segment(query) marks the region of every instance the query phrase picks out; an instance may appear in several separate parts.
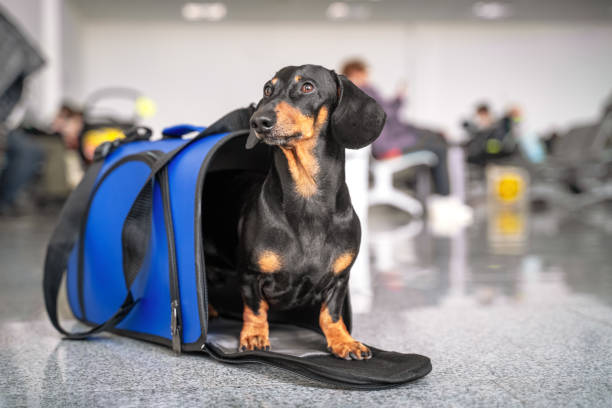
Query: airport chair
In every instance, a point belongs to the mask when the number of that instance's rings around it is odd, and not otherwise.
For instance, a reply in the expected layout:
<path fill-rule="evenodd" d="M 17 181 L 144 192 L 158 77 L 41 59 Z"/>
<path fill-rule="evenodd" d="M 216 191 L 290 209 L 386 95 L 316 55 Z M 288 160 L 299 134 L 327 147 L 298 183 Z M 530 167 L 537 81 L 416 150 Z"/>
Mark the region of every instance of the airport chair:
<path fill-rule="evenodd" d="M 612 181 L 609 176 L 612 169 L 612 112 L 608 112 L 598 124 L 577 126 L 569 130 L 558 142 L 553 153 L 544 165 L 534 170 L 536 182 L 532 189 L 533 195 L 545 198 L 551 198 L 560 203 L 569 210 L 575 210 L 604 201 L 612 199 Z M 571 194 L 570 190 L 575 193 L 580 192 L 580 194 Z"/>
<path fill-rule="evenodd" d="M 434 166 L 437 162 L 437 157 L 432 152 L 424 151 L 415 151 L 395 158 L 379 160 L 373 160 L 371 166 L 371 173 L 373 177 L 373 184 L 369 191 L 369 196 L 368 201 L 370 206 L 384 204 L 390 205 L 408 213 L 415 217 L 420 217 L 423 213 L 423 205 L 415 198 L 409 194 L 394 187 L 393 184 L 393 175 L 404 170 L 418 166 Z M 421 180 L 417 180 L 417 185 L 421 184 Z"/>

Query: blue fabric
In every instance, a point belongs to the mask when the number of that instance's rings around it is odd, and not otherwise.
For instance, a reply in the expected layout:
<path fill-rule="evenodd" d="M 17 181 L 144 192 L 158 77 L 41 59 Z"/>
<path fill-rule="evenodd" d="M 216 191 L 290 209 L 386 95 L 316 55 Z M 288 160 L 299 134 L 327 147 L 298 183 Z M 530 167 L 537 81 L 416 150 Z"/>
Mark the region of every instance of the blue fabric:
<path fill-rule="evenodd" d="M 93 200 L 87 220 L 84 244 L 83 291 L 85 314 L 80 310 L 78 298 L 77 255 L 78 248 L 74 248 L 68 265 L 67 286 L 69 303 L 73 312 L 78 318 L 98 324 L 106 320 L 115 313 L 127 294 L 122 265 L 122 244 L 121 235 L 124 221 L 136 197 L 150 173 L 149 165 L 140 161 L 128 161 L 114 170 L 100 186 Z M 200 209 L 196 208 L 199 171 L 211 150 L 227 134 L 211 135 L 195 142 L 179 153 L 168 165 L 170 188 L 171 209 L 174 227 L 183 328 L 183 344 L 195 343 L 203 336 L 199 313 L 195 264 L 195 237 Z M 132 286 L 133 294 L 141 300 L 117 328 L 171 339 L 170 322 L 171 317 L 168 250 L 161 189 L 157 181 L 154 186 L 151 238 L 147 259 Z M 133 142 L 119 147 L 107 157 L 98 177 L 98 183 L 113 164 L 127 156 L 145 151 L 156 150 L 168 153 L 188 141 L 180 139 L 166 139 L 152 142 L 146 141 Z"/>
<path fill-rule="evenodd" d="M 107 209 L 103 207 L 101 212 L 91 210 L 87 225 L 86 244 L 84 272 L 84 285 L 89 275 L 100 273 L 100 267 L 92 271 L 88 266 L 87 260 L 90 254 L 88 245 L 90 240 L 94 240 L 95 235 L 89 234 L 90 224 L 101 224 L 114 222 L 115 231 L 111 242 L 107 235 L 101 235 L 105 241 L 115 245 L 107 251 L 119 257 L 112 264 L 112 269 L 122 278 L 121 245 L 121 230 L 125 216 L 130 207 L 121 214 L 116 206 L 131 206 L 134 198 L 142 186 L 142 184 L 148 175 L 148 168 L 144 163 L 140 163 L 140 169 L 146 169 L 146 174 L 144 179 L 134 177 L 130 172 L 131 167 L 126 163 L 128 167 L 119 169 L 117 173 L 109 177 L 100 189 L 104 189 L 107 185 L 111 185 L 125 177 L 133 182 L 131 185 L 109 190 L 110 194 L 104 195 L 112 200 Z M 119 160 L 127 156 L 149 150 L 156 150 L 168 152 L 187 142 L 180 139 L 169 139 L 152 142 L 146 141 L 139 141 L 120 146 L 110 153 L 100 171 L 97 182 L 101 179 L 106 172 Z M 78 265 L 77 246 L 74 247 L 69 260 L 67 275 L 67 282 L 68 298 L 71 309 L 77 318 L 87 320 L 91 322 L 98 323 L 105 320 L 92 320 L 89 315 L 88 299 L 89 293 L 85 291 L 84 296 L 86 303 L 86 317 L 82 313 L 78 299 L 78 280 L 77 275 Z M 124 194 L 133 195 L 132 200 L 127 200 Z M 96 202 L 102 195 L 101 191 L 96 197 Z M 122 197 L 115 204 L 114 200 L 118 197 Z M 92 308 L 97 309 L 99 305 L 93 304 Z M 102 231 L 101 234 L 106 234 L 112 231 Z M 126 297 L 124 289 L 121 296 Z M 100 248 L 103 254 L 105 252 L 104 248 Z M 94 252 L 93 257 L 98 258 Z M 120 304 L 122 299 L 116 301 Z M 123 290 L 126 286 L 122 284 Z M 106 318 L 113 314 L 111 312 Z"/>

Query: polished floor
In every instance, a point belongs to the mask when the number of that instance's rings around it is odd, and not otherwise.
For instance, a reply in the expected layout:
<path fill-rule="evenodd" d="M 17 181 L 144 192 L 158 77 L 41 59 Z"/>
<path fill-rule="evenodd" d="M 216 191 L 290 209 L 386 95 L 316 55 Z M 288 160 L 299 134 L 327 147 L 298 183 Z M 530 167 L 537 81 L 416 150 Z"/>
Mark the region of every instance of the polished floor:
<path fill-rule="evenodd" d="M 475 406 L 612 407 L 612 208 L 598 207 L 567 215 L 550 210 L 539 214 L 478 209 L 474 225 L 443 237 L 434 235 L 427 226 L 386 211 L 374 211 L 370 238 L 372 265 L 369 275 L 355 280 L 355 337 L 384 349 L 429 355 L 434 370 L 425 378 L 393 390 L 363 392 L 327 387 L 263 365 L 227 366 L 198 355 L 175 356 L 169 349 L 108 334 L 86 342 L 63 341 L 46 320 L 41 293 L 41 265 L 46 241 L 54 224 L 51 217 L 0 218 L 0 406 L 119 406 L 281 406 L 336 407 L 379 406 L 416 407 Z"/>

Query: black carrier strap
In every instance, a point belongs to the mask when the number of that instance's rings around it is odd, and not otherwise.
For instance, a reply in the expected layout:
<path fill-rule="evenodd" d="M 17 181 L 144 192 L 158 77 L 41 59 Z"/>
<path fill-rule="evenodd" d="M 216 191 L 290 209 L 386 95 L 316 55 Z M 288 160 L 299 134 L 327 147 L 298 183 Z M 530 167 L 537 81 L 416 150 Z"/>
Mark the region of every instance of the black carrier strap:
<path fill-rule="evenodd" d="M 121 306 L 113 316 L 103 323 L 83 332 L 69 332 L 60 325 L 57 312 L 57 300 L 63 276 L 66 270 L 70 254 L 78 238 L 90 195 L 93 190 L 98 174 L 103 164 L 103 161 L 97 161 L 90 166 L 82 180 L 65 204 L 60 215 L 60 220 L 53 233 L 48 247 L 44 266 L 43 289 L 46 309 L 53 326 L 60 332 L 70 339 L 82 339 L 116 326 L 129 312 L 136 303 L 130 292 Z"/>
<path fill-rule="evenodd" d="M 150 239 L 151 229 L 152 195 L 153 184 L 158 174 L 172 159 L 193 142 L 209 135 L 245 129 L 249 127 L 249 119 L 254 109 L 252 105 L 247 108 L 239 109 L 229 113 L 192 139 L 179 147 L 163 155 L 153 163 L 150 174 L 138 195 L 126 218 L 122 232 L 123 262 L 124 274 L 128 291 L 126 298 L 115 314 L 106 321 L 86 331 L 80 332 L 69 332 L 63 328 L 59 322 L 57 311 L 57 300 L 63 276 L 66 271 L 70 255 L 78 239 L 82 224 L 87 221 L 87 205 L 94 190 L 99 171 L 104 163 L 103 159 L 116 145 L 109 144 L 101 146 L 95 161 L 91 164 L 80 183 L 67 200 L 61 212 L 59 221 L 51 237 L 47 250 L 44 267 L 43 288 L 46 309 L 53 326 L 68 339 L 84 339 L 90 336 L 116 327 L 129 313 L 138 302 L 130 291 L 130 287 L 141 268 Z M 143 140 L 143 138 L 127 138 L 128 142 L 134 140 Z"/>

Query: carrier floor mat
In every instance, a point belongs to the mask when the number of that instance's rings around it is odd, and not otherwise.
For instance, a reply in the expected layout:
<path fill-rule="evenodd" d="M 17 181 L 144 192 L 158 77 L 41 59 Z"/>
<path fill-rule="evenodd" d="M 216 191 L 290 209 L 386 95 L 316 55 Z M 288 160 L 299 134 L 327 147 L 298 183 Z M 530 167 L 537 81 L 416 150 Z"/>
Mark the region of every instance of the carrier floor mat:
<path fill-rule="evenodd" d="M 342 360 L 326 352 L 326 339 L 314 330 L 283 324 L 270 324 L 270 335 L 271 351 L 254 351 L 238 352 L 238 341 L 242 323 L 243 322 L 222 318 L 210 321 L 206 349 L 213 358 L 227 363 L 263 363 L 278 367 L 309 378 L 350 388 L 363 389 L 378 389 L 394 387 L 423 377 L 431 371 L 431 363 L 428 357 L 415 354 L 405 354 L 381 350 L 370 346 L 373 356 L 368 360 Z"/>

